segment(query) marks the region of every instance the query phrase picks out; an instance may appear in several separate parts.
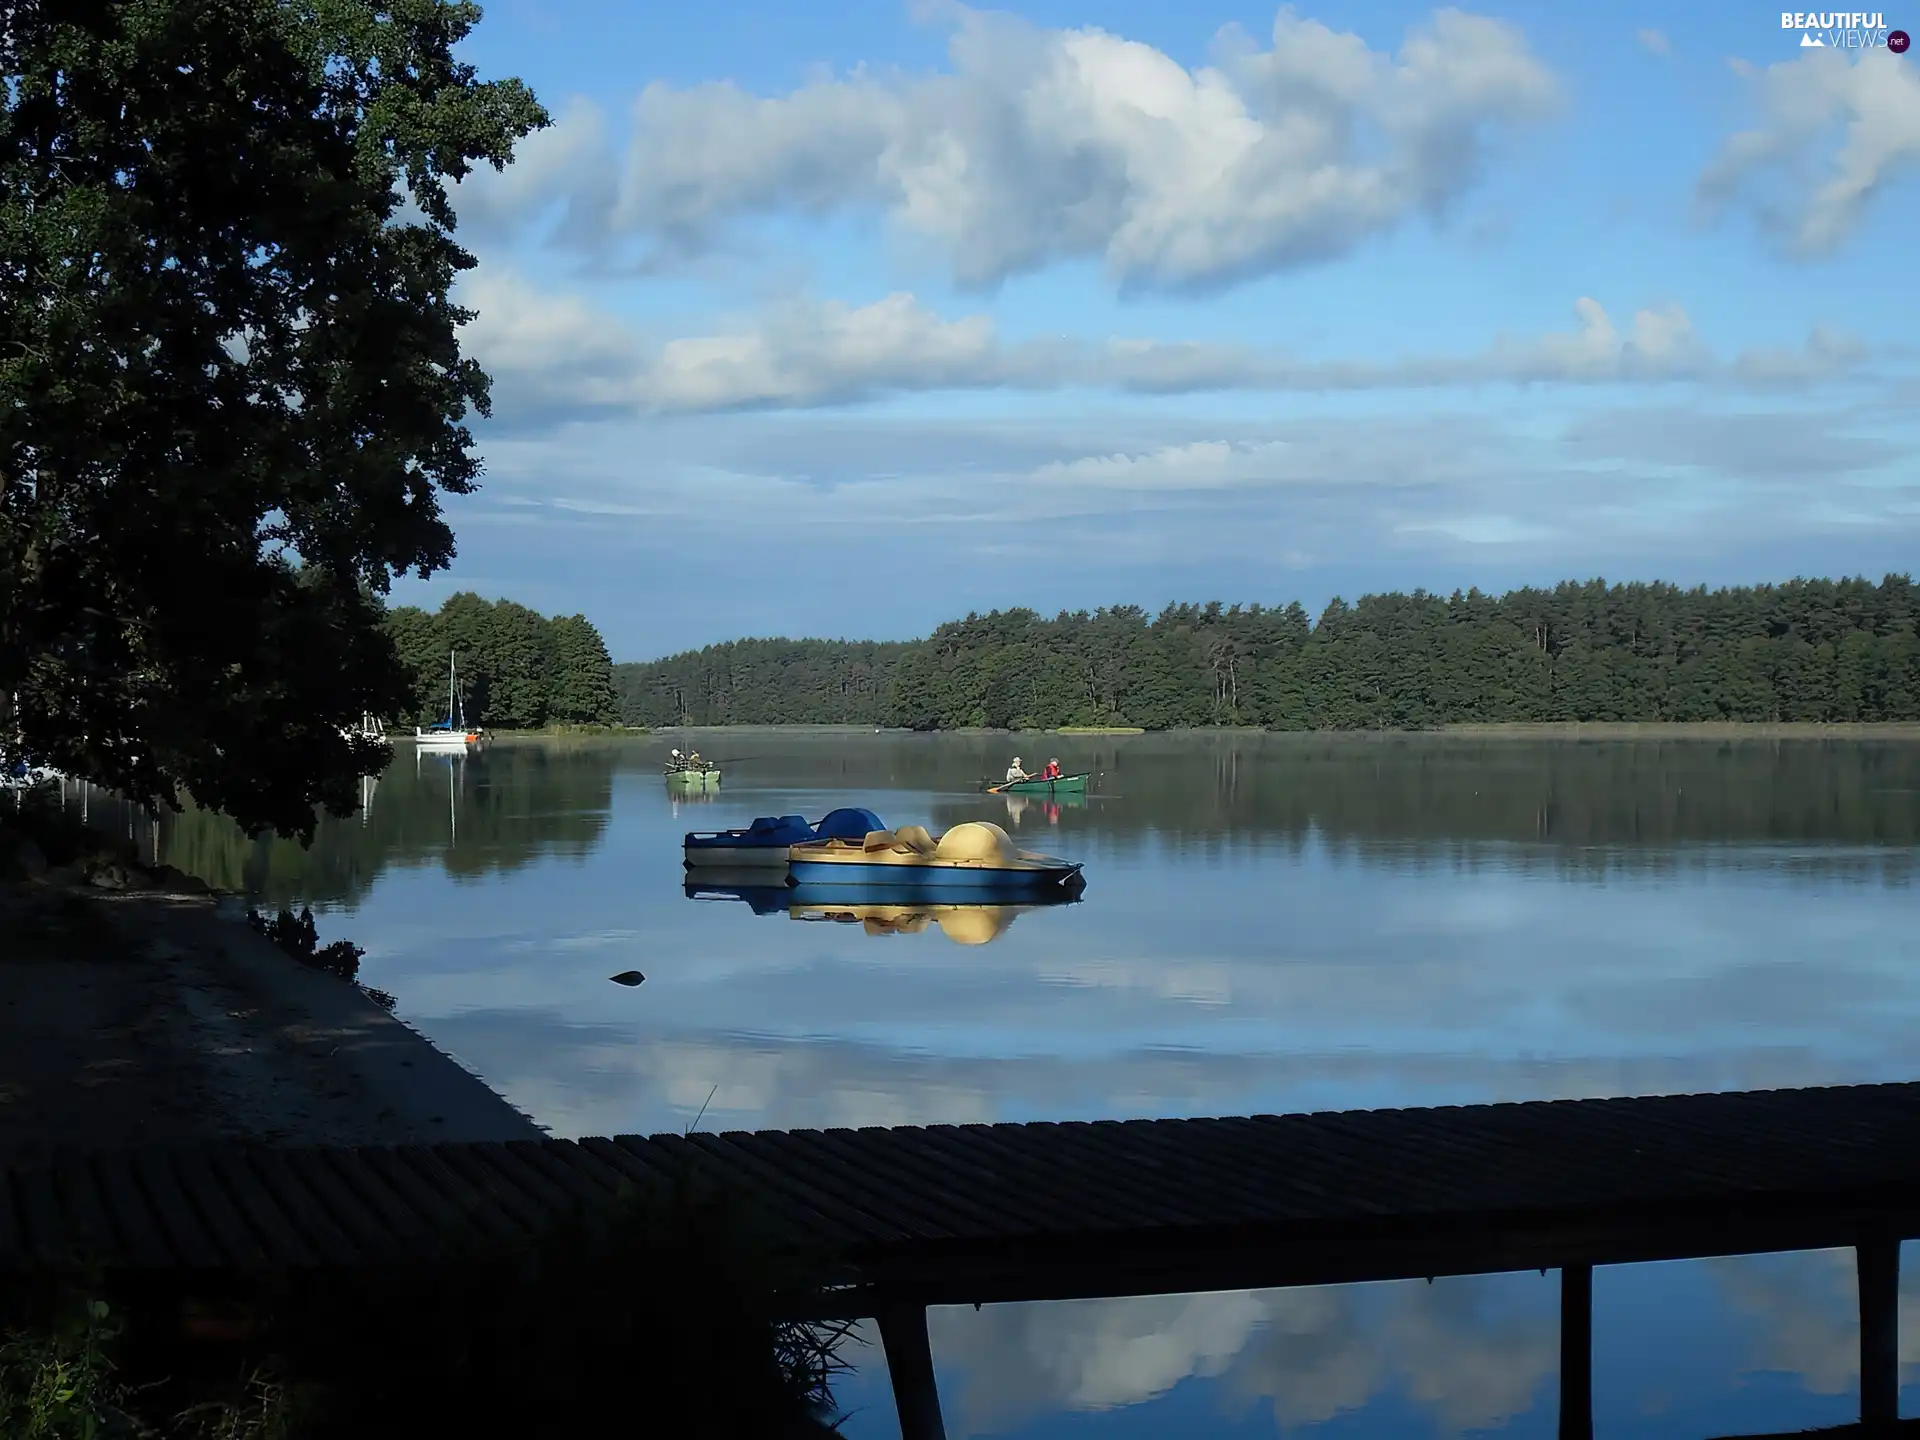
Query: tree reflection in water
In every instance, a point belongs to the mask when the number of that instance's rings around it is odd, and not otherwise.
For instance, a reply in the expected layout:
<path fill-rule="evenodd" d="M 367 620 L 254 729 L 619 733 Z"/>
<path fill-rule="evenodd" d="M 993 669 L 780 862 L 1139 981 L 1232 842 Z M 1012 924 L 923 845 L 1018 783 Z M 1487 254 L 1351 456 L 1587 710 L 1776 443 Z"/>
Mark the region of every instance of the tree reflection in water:
<path fill-rule="evenodd" d="M 323 817 L 311 849 L 271 836 L 249 837 L 227 818 L 190 806 L 180 815 L 160 817 L 159 858 L 221 889 L 239 891 L 265 905 L 356 903 L 384 868 L 439 864 L 450 876 L 465 878 L 516 870 L 549 853 L 584 853 L 599 843 L 609 819 L 617 748 L 548 744 L 497 744 L 472 755 L 415 755 L 406 746 L 376 783 L 363 787 L 363 809 L 352 818 Z"/>

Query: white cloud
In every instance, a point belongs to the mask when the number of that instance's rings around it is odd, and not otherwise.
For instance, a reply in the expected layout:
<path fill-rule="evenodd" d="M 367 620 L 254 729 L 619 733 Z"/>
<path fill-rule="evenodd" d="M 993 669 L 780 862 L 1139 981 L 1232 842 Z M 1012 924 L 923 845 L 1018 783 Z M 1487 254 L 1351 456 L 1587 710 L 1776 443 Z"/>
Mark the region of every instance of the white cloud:
<path fill-rule="evenodd" d="M 1248 482 L 1282 479 L 1293 466 L 1293 447 L 1282 441 L 1237 444 L 1226 440 L 1206 440 L 1159 447 L 1141 454 L 1118 453 L 1047 463 L 1033 471 L 1030 478 L 1040 484 L 1090 485 L 1109 490 L 1145 490 L 1156 491 L 1214 488 Z"/>
<path fill-rule="evenodd" d="M 481 240 L 515 231 L 532 222 L 550 219 L 555 207 L 562 207 L 560 234 L 578 241 L 590 240 L 603 214 L 617 201 L 616 159 L 603 113 L 591 103 L 577 100 L 563 108 L 548 128 L 533 133 L 516 144 L 513 162 L 498 172 L 489 166 L 474 170 L 455 192 L 457 214 L 462 230 L 476 232 Z"/>
<path fill-rule="evenodd" d="M 1752 76 L 1761 113 L 1759 126 L 1731 135 L 1700 179 L 1697 193 L 1710 214 L 1741 198 L 1752 200 L 1762 221 L 1781 234 L 1792 252 L 1807 260 L 1831 255 L 1852 235 L 1875 192 L 1920 161 L 1920 76 L 1904 58 L 1881 49 L 1863 51 L 1852 61 L 1839 49 L 1821 48 Z M 1814 151 L 1823 157 L 1809 164 Z"/>
<path fill-rule="evenodd" d="M 1191 1378 L 1217 1380 L 1219 1402 L 1231 1414 L 1267 1407 L 1280 1431 L 1331 1421 L 1398 1389 L 1447 1433 L 1495 1427 L 1528 1409 L 1556 1360 L 1551 1328 L 1538 1323 L 1546 1283 L 1528 1275 L 1260 1291 L 933 1310 L 928 1319 L 935 1349 L 961 1376 L 953 1400 L 966 1434 L 994 1433 L 1023 1427 L 1039 1416 L 1066 1411 L 1106 1411 L 1149 1402 Z"/>
<path fill-rule="evenodd" d="M 1171 288 L 1207 286 L 1343 254 L 1422 211 L 1440 211 L 1474 185 L 1492 133 L 1522 128 L 1554 112 L 1560 87 L 1512 25 L 1444 8 L 1391 55 L 1282 8 L 1265 50 L 1235 30 L 1221 33 L 1216 65 L 1188 69 L 1156 48 L 1096 29 L 1042 30 L 1013 17 L 954 8 L 948 74 L 828 77 L 776 98 L 751 94 L 730 83 L 646 87 L 634 107 L 631 151 L 615 186 L 586 158 L 600 154 L 601 119 L 583 108 L 523 154 L 508 182 L 483 174 L 461 187 L 461 207 L 492 218 L 508 208 L 494 191 L 568 200 L 576 223 L 591 212 L 606 237 L 634 237 L 659 254 L 701 254 L 747 217 L 860 209 L 885 213 L 904 235 L 942 252 L 962 282 L 983 285 L 1066 258 L 1099 257 L 1119 284 Z"/>
<path fill-rule="evenodd" d="M 1005 342 L 986 314 L 944 319 L 904 291 L 860 307 L 833 301 L 791 300 L 703 335 L 678 337 L 650 347 L 622 322 L 575 299 L 542 295 L 517 278 L 486 268 L 466 284 L 461 298 L 479 314 L 464 334 L 471 353 L 495 376 L 502 413 L 523 422 L 611 413 L 676 413 L 846 405 L 894 394 L 948 390 L 1096 388 L 1163 394 L 1221 391 L 1324 392 L 1485 384 L 1598 383 L 1708 379 L 1757 386 L 1803 385 L 1853 372 L 1869 357 L 1863 347 L 1836 332 L 1820 329 L 1801 347 L 1770 347 L 1718 361 L 1698 337 L 1685 311 L 1676 305 L 1638 310 L 1623 331 L 1591 296 L 1575 302 L 1576 328 L 1529 337 L 1502 336 L 1481 351 L 1377 361 L 1302 360 L 1280 351 L 1218 344 L 1119 339 L 1097 344 L 1066 340 Z"/>
<path fill-rule="evenodd" d="M 1401 534 L 1436 534 L 1471 545 L 1500 545 L 1533 544 L 1558 538 L 1561 533 L 1549 527 L 1496 514 L 1464 516 L 1401 524 L 1396 531 Z"/>
<path fill-rule="evenodd" d="M 1665 56 L 1670 54 L 1671 48 L 1669 37 L 1662 31 L 1656 28 L 1643 28 L 1637 31 L 1638 42 L 1648 52 L 1656 55 Z"/>
<path fill-rule="evenodd" d="M 837 302 L 794 302 L 771 311 L 750 328 L 727 334 L 671 340 L 662 346 L 640 382 L 647 404 L 664 410 L 703 410 L 763 406 L 804 406 L 859 401 L 885 392 L 976 388 L 1004 383 L 1022 371 L 1022 353 L 999 346 L 991 319 L 978 315 L 947 322 L 920 305 L 911 294 L 897 292 L 871 304 L 853 308 Z"/>

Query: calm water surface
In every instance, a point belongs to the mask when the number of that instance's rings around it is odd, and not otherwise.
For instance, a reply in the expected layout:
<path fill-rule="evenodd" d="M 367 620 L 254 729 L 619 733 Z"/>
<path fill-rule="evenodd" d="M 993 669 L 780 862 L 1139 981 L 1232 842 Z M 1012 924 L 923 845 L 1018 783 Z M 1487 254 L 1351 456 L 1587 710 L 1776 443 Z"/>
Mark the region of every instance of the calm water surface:
<path fill-rule="evenodd" d="M 364 979 L 399 996 L 399 1011 L 559 1135 L 678 1129 L 1181 1115 L 1642 1093 L 1920 1078 L 1920 744 L 1823 742 L 1549 743 L 1417 739 L 804 736 L 750 732 L 697 737 L 727 767 L 720 795 L 675 800 L 658 774 L 669 741 L 500 746 L 470 759 L 401 754 L 359 818 L 327 825 L 313 850 L 247 842 L 203 816 L 163 824 L 163 856 L 268 901 L 314 903 L 323 935 L 365 945 Z M 934 1312 L 931 1329 L 955 1436 L 1552 1435 L 1556 1402 L 1556 1279 L 1526 1276 Z M 1596 1416 L 1601 1435 L 1693 1437 L 1838 1423 L 1858 1414 L 1851 1254 L 1839 1252 L 1601 1270 L 1596 1276 Z M 887 933 L 889 925 L 810 921 L 682 892 L 681 832 L 865 803 L 891 823 L 995 819 L 1028 845 L 1086 861 L 1083 903 Z M 1086 802 L 1053 806 L 979 794 L 1013 751 L 1099 771 Z M 897 1434 L 877 1345 L 842 1391 L 853 1438 Z M 1909 1293 L 1904 1352 L 1920 1362 L 1920 1282 Z M 630 991 L 606 978 L 633 967 L 648 979 Z"/>

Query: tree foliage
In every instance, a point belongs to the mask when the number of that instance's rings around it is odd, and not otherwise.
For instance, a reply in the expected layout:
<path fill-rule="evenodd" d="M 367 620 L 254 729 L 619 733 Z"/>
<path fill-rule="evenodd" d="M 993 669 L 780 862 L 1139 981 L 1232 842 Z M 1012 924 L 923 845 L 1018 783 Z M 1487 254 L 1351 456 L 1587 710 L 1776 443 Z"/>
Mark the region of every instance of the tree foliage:
<path fill-rule="evenodd" d="M 454 218 L 444 188 L 480 161 L 499 166 L 546 116 L 519 81 L 481 82 L 452 52 L 480 17 L 475 5 L 441 0 L 23 0 L 6 6 L 0 53 L 9 82 L 0 99 L 0 742 L 142 799 L 171 803 L 179 786 L 250 825 L 310 834 L 316 804 L 343 809 L 380 754 L 341 729 L 407 693 L 378 605 L 392 577 L 444 568 L 455 548 L 436 495 L 471 491 L 480 469 L 463 418 L 488 411 L 488 378 L 460 350 L 451 284 L 474 261 L 453 239 Z"/>
<path fill-rule="evenodd" d="M 437 723 L 448 716 L 449 656 L 455 657 L 459 697 L 468 722 L 500 728 L 537 728 L 554 724 L 612 725 L 619 715 L 612 663 L 600 632 L 582 615 L 548 618 L 514 601 L 489 601 L 470 591 L 449 595 L 436 614 L 405 606 L 389 612 L 385 624 L 411 684 L 407 696 L 384 716 L 410 724 Z"/>
<path fill-rule="evenodd" d="M 813 640 L 749 639 L 720 644 L 655 662 L 614 666 L 621 715 L 625 723 L 655 727 L 685 724 L 877 724 L 886 710 L 890 686 L 900 658 L 915 648 L 912 644 Z"/>
<path fill-rule="evenodd" d="M 1907 576 L 1815 581 L 1716 590 L 1595 581 L 1493 594 L 1383 594 L 1331 602 L 1314 623 L 1301 606 L 1173 605 L 1154 616 L 1130 605 L 1044 617 L 1023 608 L 971 616 L 941 626 L 925 641 L 890 645 L 817 641 L 742 641 L 617 670 L 626 719 L 640 723 L 872 723 L 923 729 L 1125 725 L 1157 730 L 1226 724 L 1281 729 L 1423 729 L 1459 723 L 1769 721 L 1859 722 L 1920 719 L 1920 596 Z"/>

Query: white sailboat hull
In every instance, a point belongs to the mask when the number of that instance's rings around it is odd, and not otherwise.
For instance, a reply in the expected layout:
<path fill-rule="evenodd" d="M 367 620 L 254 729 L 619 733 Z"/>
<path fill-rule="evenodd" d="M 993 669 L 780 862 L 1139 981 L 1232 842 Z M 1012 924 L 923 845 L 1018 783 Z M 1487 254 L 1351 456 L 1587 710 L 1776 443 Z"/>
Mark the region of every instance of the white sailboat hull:
<path fill-rule="evenodd" d="M 477 736 L 461 732 L 432 732 L 418 731 L 415 738 L 419 749 L 431 751 L 463 751 L 472 747 L 477 742 Z"/>

